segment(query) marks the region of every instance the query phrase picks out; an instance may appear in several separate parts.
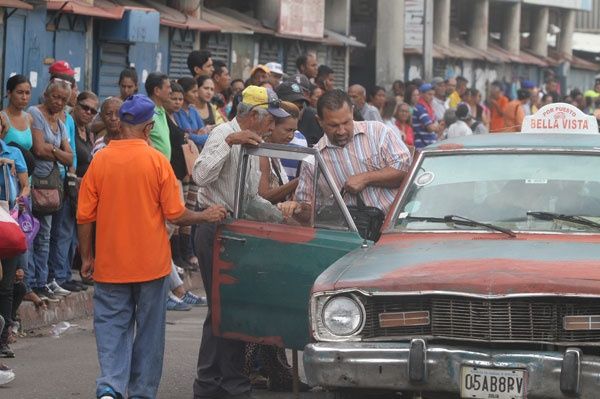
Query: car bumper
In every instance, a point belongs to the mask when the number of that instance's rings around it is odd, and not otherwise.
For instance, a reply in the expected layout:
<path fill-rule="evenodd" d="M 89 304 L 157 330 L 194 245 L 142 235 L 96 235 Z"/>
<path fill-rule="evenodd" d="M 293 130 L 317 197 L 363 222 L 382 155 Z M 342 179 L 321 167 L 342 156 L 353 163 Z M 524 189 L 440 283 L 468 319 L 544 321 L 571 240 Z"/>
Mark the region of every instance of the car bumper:
<path fill-rule="evenodd" d="M 598 398 L 600 390 L 600 356 L 584 356 L 578 348 L 570 348 L 563 352 L 485 350 L 463 346 L 428 345 L 422 340 L 414 340 L 410 342 L 398 343 L 353 342 L 323 343 L 310 344 L 304 350 L 304 366 L 309 385 L 333 388 L 363 388 L 408 391 L 460 393 L 461 366 L 488 368 L 527 369 L 527 398 L 563 398 L 576 396 L 580 398 Z"/>

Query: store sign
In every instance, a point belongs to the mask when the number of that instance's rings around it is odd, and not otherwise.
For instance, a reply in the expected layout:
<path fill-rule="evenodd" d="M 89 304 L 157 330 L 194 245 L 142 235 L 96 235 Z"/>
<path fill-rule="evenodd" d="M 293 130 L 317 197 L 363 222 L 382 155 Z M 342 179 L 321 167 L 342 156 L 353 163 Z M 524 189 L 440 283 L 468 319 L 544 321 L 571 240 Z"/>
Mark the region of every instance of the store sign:
<path fill-rule="evenodd" d="M 553 103 L 545 106 L 540 109 L 533 115 L 527 116 L 523 122 L 521 132 L 526 133 L 567 133 L 590 134 L 599 134 L 597 119 L 593 116 L 587 115 L 576 107 L 572 105 L 564 103 Z"/>
<path fill-rule="evenodd" d="M 323 38 L 324 32 L 325 0 L 280 0 L 280 6 L 279 25 L 278 32 L 285 35 L 316 38 Z"/>

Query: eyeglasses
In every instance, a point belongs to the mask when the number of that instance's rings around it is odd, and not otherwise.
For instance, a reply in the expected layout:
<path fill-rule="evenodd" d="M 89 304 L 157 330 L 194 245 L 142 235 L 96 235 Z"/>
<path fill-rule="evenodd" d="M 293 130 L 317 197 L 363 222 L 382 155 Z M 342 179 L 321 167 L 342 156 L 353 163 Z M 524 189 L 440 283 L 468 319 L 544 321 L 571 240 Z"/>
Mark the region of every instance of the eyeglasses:
<path fill-rule="evenodd" d="M 262 103 L 257 104 L 252 106 L 249 111 L 252 111 L 254 108 L 266 105 L 268 105 L 269 108 L 280 108 L 281 104 L 281 100 L 279 99 L 271 99 L 270 101 Z"/>
<path fill-rule="evenodd" d="M 64 83 L 70 87 L 68 88 L 72 88 L 72 82 L 71 82 L 67 80 L 55 77 L 55 78 L 52 79 L 52 82 L 60 82 Z"/>
<path fill-rule="evenodd" d="M 85 104 L 81 102 L 78 102 L 78 105 L 83 111 L 88 112 L 93 115 L 96 115 L 98 112 L 98 110 Z"/>

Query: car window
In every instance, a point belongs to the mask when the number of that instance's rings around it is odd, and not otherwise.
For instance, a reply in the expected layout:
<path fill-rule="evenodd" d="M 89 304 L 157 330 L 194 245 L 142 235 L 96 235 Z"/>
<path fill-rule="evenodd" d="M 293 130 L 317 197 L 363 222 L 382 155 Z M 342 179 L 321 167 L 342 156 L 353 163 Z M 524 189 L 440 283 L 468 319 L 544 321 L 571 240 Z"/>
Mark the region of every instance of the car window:
<path fill-rule="evenodd" d="M 531 153 L 500 153 L 425 155 L 414 177 L 410 183 L 396 214 L 396 229 L 404 230 L 409 229 L 449 229 L 447 224 L 422 220 L 428 217 L 443 217 L 447 215 L 457 215 L 518 230 L 535 230 L 556 231 L 589 229 L 582 225 L 558 223 L 554 220 L 540 220 L 529 216 L 527 212 L 538 211 L 581 216 L 595 220 L 600 218 L 600 175 L 596 172 L 600 166 L 600 157 L 585 154 Z"/>

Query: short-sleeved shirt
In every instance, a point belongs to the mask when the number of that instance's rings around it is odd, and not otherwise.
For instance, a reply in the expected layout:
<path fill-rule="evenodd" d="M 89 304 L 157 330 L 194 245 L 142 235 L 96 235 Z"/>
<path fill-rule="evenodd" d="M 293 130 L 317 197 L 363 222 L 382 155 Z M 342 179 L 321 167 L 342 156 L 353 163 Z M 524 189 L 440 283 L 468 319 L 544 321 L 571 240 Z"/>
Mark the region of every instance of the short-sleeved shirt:
<path fill-rule="evenodd" d="M 174 114 L 176 121 L 179 127 L 187 133 L 191 135 L 196 133 L 205 126 L 202 119 L 199 114 L 197 110 L 194 106 L 190 105 L 187 112 L 183 108 Z"/>
<path fill-rule="evenodd" d="M 504 118 L 503 114 L 507 105 L 509 101 L 507 97 L 502 95 L 495 101 L 500 111 L 498 110 L 496 106 L 490 104 L 491 119 L 490 120 L 490 132 L 499 132 L 503 130 L 505 126 Z"/>
<path fill-rule="evenodd" d="M 21 152 L 18 148 L 8 145 L 0 138 L 0 158 L 7 158 L 13 160 L 15 165 L 15 169 L 17 173 L 27 173 L 27 166 L 24 158 Z M 14 179 L 12 175 L 9 175 L 10 198 L 7 198 L 6 191 L 6 186 L 2 169 L 0 169 L 0 200 L 5 200 L 9 201 L 11 208 L 14 204 L 13 203 L 18 194 L 19 188 L 17 179 Z"/>
<path fill-rule="evenodd" d="M 78 203 L 77 218 L 78 224 L 96 223 L 96 251 L 93 280 L 104 283 L 129 283 L 151 281 L 168 275 L 171 270 L 171 251 L 165 223 L 168 219 L 179 218 L 186 208 L 180 197 L 179 185 L 168 160 L 158 151 L 140 139 L 126 139 L 122 140 L 111 140 L 106 147 L 95 155 L 82 181 Z"/>
<path fill-rule="evenodd" d="M 339 147 L 331 143 L 325 134 L 315 147 L 320 153 L 327 169 L 331 174 L 336 185 L 337 190 L 341 190 L 350 176 L 379 170 L 389 167 L 403 171 L 408 171 L 411 163 L 411 154 L 403 142 L 400 134 L 390 129 L 380 122 L 372 121 L 354 122 L 354 134 L 351 140 L 343 147 Z M 387 213 L 395 199 L 398 189 L 375 186 L 367 186 L 361 194 L 363 200 L 366 205 L 376 207 Z M 299 183 L 295 195 L 296 201 L 312 203 L 313 197 L 314 165 L 304 161 L 301 168 Z M 348 195 L 343 198 L 350 205 L 356 205 L 356 196 Z"/>
<path fill-rule="evenodd" d="M 32 106 L 27 110 L 33 119 L 32 125 L 32 129 L 36 129 L 41 131 L 45 142 L 53 145 L 58 148 L 61 148 L 61 143 L 65 140 L 69 141 L 67 130 L 64 123 L 58 119 L 58 129 L 56 132 L 52 130 L 51 126 L 44 117 L 42 113 L 37 106 Z M 54 162 L 46 160 L 40 158 L 36 158 L 33 174 L 39 177 L 45 177 L 49 175 L 54 166 Z"/>
<path fill-rule="evenodd" d="M 434 123 L 434 120 L 423 104 L 419 103 L 415 106 L 412 117 L 415 147 L 419 149 L 436 142 L 437 140 L 437 134 L 434 132 L 429 132 L 426 127 Z"/>
<path fill-rule="evenodd" d="M 165 110 L 163 107 L 155 106 L 155 114 L 153 119 L 154 125 L 150 133 L 150 139 L 154 148 L 155 148 L 164 155 L 169 161 L 171 157 L 170 133 L 167 121 L 167 118 Z"/>

